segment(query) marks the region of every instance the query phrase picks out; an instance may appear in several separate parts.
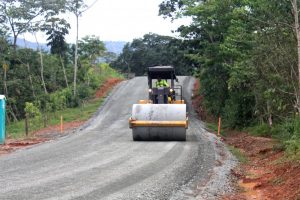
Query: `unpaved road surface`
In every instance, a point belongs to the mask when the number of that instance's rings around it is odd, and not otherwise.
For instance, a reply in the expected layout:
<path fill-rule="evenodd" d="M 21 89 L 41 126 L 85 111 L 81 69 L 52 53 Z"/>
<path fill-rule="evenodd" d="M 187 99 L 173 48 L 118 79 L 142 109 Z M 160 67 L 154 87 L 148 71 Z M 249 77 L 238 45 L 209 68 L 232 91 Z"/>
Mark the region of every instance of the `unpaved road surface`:
<path fill-rule="evenodd" d="M 95 117 L 83 128 L 74 134 L 41 144 L 0 157 L 0 199 L 38 199 L 123 199 L 215 199 L 221 194 L 231 189 L 228 185 L 228 175 L 235 162 L 222 143 L 204 129 L 203 125 L 195 116 L 189 104 L 189 111 L 190 125 L 186 142 L 133 142 L 131 132 L 128 126 L 128 120 L 130 116 L 132 104 L 136 103 L 139 99 L 147 99 L 147 81 L 145 77 L 138 77 L 128 81 L 124 81 L 115 88 Z M 189 77 L 180 77 L 180 81 L 185 90 L 185 99 L 190 101 L 194 79 Z"/>

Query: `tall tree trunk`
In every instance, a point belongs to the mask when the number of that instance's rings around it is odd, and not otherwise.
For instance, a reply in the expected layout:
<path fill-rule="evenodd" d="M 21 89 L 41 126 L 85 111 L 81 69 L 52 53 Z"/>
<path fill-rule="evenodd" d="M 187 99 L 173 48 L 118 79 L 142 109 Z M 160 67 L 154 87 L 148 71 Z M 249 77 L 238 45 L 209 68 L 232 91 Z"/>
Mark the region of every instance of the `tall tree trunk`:
<path fill-rule="evenodd" d="M 41 72 L 41 77 L 42 83 L 44 90 L 45 94 L 48 94 L 45 83 L 44 78 L 44 69 L 43 60 L 43 56 L 42 51 L 36 36 L 36 33 L 34 33 L 34 35 L 36 42 L 38 46 L 38 49 L 40 56 Z"/>
<path fill-rule="evenodd" d="M 64 62 L 60 53 L 59 57 L 60 55 L 60 59 L 63 71 L 66 85 L 69 89 L 69 87 L 67 77 L 65 67 Z"/>
<path fill-rule="evenodd" d="M 43 59 L 43 55 L 41 49 L 39 49 L 40 56 L 41 70 L 41 78 L 45 94 L 48 94 L 44 79 L 44 70 Z"/>
<path fill-rule="evenodd" d="M 78 65 L 77 67 L 78 55 L 78 40 L 79 24 L 79 15 L 80 14 L 76 13 L 76 37 L 75 52 L 74 70 L 74 89 L 73 93 L 75 97 L 76 96 L 76 92 L 77 88 L 76 87 L 77 71 Z"/>
<path fill-rule="evenodd" d="M 268 123 L 271 128 L 273 124 L 272 116 L 271 107 L 269 101 L 267 101 L 267 107 L 268 119 Z"/>
<path fill-rule="evenodd" d="M 297 41 L 297 52 L 298 64 L 297 62 L 298 70 L 298 88 L 296 96 L 296 106 L 299 113 L 300 111 L 300 103 L 299 99 L 300 95 L 300 29 L 299 20 L 298 9 L 297 0 L 291 0 L 292 8 L 292 12 L 294 16 L 294 23 L 295 21 L 294 27 L 296 35 Z"/>
<path fill-rule="evenodd" d="M 32 79 L 30 71 L 30 66 L 28 62 L 27 65 L 27 69 L 29 74 L 29 78 L 31 86 L 32 92 L 34 99 L 36 97 L 35 93 L 35 89 L 34 88 Z"/>
<path fill-rule="evenodd" d="M 26 66 L 27 64 L 27 69 L 29 77 L 31 87 L 32 91 L 33 97 L 36 97 L 34 88 L 31 74 L 30 66 L 28 62 L 27 62 Z M 27 48 L 27 43 L 25 38 L 23 35 L 24 40 L 25 48 Z"/>
<path fill-rule="evenodd" d="M 7 82 L 7 74 L 8 66 L 9 65 L 5 64 L 3 66 L 4 74 L 4 78 L 3 76 L 4 80 L 4 92 L 6 97 L 8 97 Z"/>
<path fill-rule="evenodd" d="M 13 117 L 14 121 L 15 122 L 19 121 L 18 120 L 11 106 L 10 105 L 6 106 L 8 107 L 7 110 L 11 115 Z"/>
<path fill-rule="evenodd" d="M 4 78 L 3 76 L 4 88 L 4 94 L 8 100 L 8 96 L 7 81 L 7 72 L 9 67 L 8 64 L 3 64 Z M 14 112 L 13 111 L 13 110 L 9 101 L 7 103 L 7 109 L 5 110 L 9 111 L 7 112 L 6 113 L 7 120 L 9 125 L 10 123 L 10 118 L 8 114 L 8 112 L 9 112 L 14 119 L 14 121 L 18 121 L 18 120 Z"/>
<path fill-rule="evenodd" d="M 16 34 L 13 30 L 13 39 L 14 37 L 13 41 L 13 45 L 14 51 L 15 49 L 16 51 L 17 43 L 18 34 Z"/>

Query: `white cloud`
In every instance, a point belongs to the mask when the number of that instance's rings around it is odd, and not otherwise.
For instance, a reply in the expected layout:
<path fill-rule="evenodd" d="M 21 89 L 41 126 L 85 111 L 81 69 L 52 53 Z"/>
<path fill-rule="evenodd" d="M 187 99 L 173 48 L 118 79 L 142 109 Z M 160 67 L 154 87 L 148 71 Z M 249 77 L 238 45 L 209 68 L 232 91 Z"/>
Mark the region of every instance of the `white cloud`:
<path fill-rule="evenodd" d="M 132 41 L 132 39 L 141 37 L 145 34 L 150 32 L 165 35 L 174 35 L 171 31 L 177 29 L 182 24 L 187 24 L 190 20 L 187 19 L 177 20 L 173 23 L 171 23 L 170 19 L 163 19 L 163 16 L 158 16 L 159 4 L 163 1 L 161 0 L 98 0 L 95 4 L 82 15 L 79 20 L 79 39 L 87 35 L 94 35 L 99 36 L 101 40 L 110 40 L 115 41 L 119 40 L 126 41 Z M 71 27 L 70 33 L 66 38 L 69 43 L 74 43 L 76 35 L 76 25 L 75 16 L 70 14 L 71 15 L 66 16 L 67 20 L 71 23 Z M 96 0 L 86 0 L 87 4 L 90 5 Z M 46 37 L 40 36 L 41 40 L 45 40 Z"/>

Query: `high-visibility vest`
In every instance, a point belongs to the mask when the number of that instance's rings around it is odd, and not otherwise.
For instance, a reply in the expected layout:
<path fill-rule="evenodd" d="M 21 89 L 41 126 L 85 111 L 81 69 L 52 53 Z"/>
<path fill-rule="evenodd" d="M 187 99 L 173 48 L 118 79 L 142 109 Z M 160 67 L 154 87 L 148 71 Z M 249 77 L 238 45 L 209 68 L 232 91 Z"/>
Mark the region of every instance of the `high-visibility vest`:
<path fill-rule="evenodd" d="M 157 88 L 160 87 L 169 87 L 169 86 L 166 80 L 161 80 L 156 82 L 156 86 Z"/>

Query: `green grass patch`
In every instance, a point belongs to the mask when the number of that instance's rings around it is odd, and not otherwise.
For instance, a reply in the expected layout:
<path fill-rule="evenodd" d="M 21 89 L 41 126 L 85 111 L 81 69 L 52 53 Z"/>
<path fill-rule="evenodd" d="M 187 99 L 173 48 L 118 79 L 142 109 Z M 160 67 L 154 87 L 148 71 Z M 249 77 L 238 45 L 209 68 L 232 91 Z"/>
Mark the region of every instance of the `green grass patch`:
<path fill-rule="evenodd" d="M 249 161 L 246 156 L 246 155 L 243 154 L 239 149 L 232 146 L 228 145 L 228 148 L 231 153 L 237 158 L 239 162 L 243 163 L 247 163 Z"/>
<path fill-rule="evenodd" d="M 254 136 L 264 137 L 268 137 L 271 136 L 272 132 L 271 128 L 268 124 L 264 123 L 262 124 L 261 124 L 254 126 L 246 128 L 245 131 Z"/>
<path fill-rule="evenodd" d="M 276 178 L 270 181 L 270 183 L 274 186 L 283 185 L 285 183 L 283 178 L 281 177 L 276 177 Z"/>
<path fill-rule="evenodd" d="M 103 101 L 103 97 L 102 99 L 99 99 L 88 102 L 76 108 L 67 108 L 61 111 L 58 111 L 54 113 L 48 113 L 45 115 L 47 118 L 47 126 L 59 125 L 61 116 L 63 116 L 63 119 L 64 123 L 75 121 L 84 121 L 89 119 L 97 110 L 101 105 Z M 8 125 L 6 130 L 9 137 L 16 139 L 21 139 L 26 137 L 25 132 L 25 120 L 20 120 L 20 121 L 12 123 Z M 45 119 L 40 117 L 39 118 L 35 117 L 37 118 L 30 118 L 29 121 L 29 132 L 33 132 L 38 130 L 44 128 Z"/>

